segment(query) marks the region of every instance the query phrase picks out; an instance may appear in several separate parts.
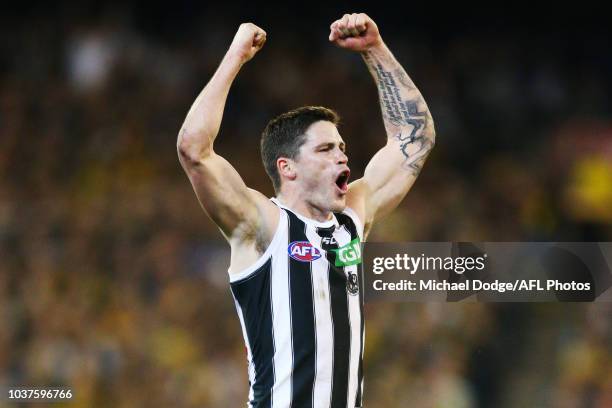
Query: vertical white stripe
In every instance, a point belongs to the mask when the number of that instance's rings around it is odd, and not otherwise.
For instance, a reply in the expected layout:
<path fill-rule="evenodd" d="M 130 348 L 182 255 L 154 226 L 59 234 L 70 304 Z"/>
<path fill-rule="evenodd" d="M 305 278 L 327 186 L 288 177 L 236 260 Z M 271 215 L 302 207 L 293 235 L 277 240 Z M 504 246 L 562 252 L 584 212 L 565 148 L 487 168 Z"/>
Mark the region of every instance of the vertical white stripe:
<path fill-rule="evenodd" d="M 358 326 L 358 337 L 361 345 L 360 349 L 362 358 L 363 358 L 365 339 L 365 327 L 361 328 L 361 310 L 360 305 L 364 295 L 363 291 L 364 287 L 360 287 L 358 295 L 349 297 L 349 310 L 351 318 L 351 332 L 352 338 L 356 338 L 353 330 L 354 326 Z M 356 227 L 359 238 L 363 243 L 363 225 L 355 211 L 347 207 L 343 212 L 351 218 Z M 364 376 L 362 375 L 361 382 L 355 385 L 361 389 L 361 395 L 363 400 L 363 380 Z M 353 401 L 349 398 L 349 407 L 354 407 L 360 401 Z M 359 353 L 356 357 L 357 361 L 357 365 L 355 383 L 358 379 L 358 375 Z M 349 268 L 356 268 L 349 270 L 353 273 L 359 273 L 359 269 L 358 266 L 352 266 Z M 353 354 L 351 354 L 351 365 L 353 362 Z M 360 282 L 363 283 L 363 276 L 361 276 Z M 353 321 L 358 321 L 358 324 L 353 324 Z M 349 389 L 351 388 L 351 384 L 349 382 Z M 364 327 L 365 325 L 365 318 L 364 320 Z"/>
<path fill-rule="evenodd" d="M 355 407 L 355 400 L 357 392 L 358 382 L 359 359 L 362 348 L 361 324 L 359 299 L 360 293 L 353 295 L 347 292 L 348 294 L 348 305 L 351 333 L 351 349 L 349 369 L 349 392 L 348 399 L 349 407 Z M 356 275 L 358 266 L 354 265 L 346 268 L 352 273 Z"/>
<path fill-rule="evenodd" d="M 252 407 L 251 401 L 253 400 L 254 396 L 254 391 L 253 386 L 255 382 L 255 372 L 254 365 L 252 359 L 252 353 L 246 330 L 242 309 L 236 299 L 232 293 L 239 318 L 247 352 L 248 369 L 248 373 L 250 384 L 247 406 L 248 408 Z"/>
<path fill-rule="evenodd" d="M 355 402 L 358 384 L 358 376 L 359 356 L 361 349 L 361 341 L 359 297 L 359 293 L 353 295 L 347 290 L 347 299 L 349 316 L 350 332 L 350 345 L 349 368 L 349 375 L 347 393 L 347 406 L 351 408 L 355 407 Z M 350 232 L 343 226 L 335 231 L 334 236 L 338 242 L 339 247 L 348 244 L 351 240 Z M 345 273 L 348 280 L 348 273 L 357 273 L 357 266 L 354 265 L 345 267 Z"/>
<path fill-rule="evenodd" d="M 272 290 L 272 298 L 274 345 L 274 365 L 275 381 L 272 394 L 272 408 L 279 407 L 289 407 L 291 403 L 291 388 L 293 363 L 291 317 L 289 282 L 289 268 L 287 251 L 288 239 L 288 217 L 285 211 L 281 210 L 284 216 L 279 222 L 284 222 L 283 230 L 277 242 L 278 247 L 274 249 L 272 261 L 272 276 L 271 280 Z"/>
<path fill-rule="evenodd" d="M 365 316 L 363 316 L 363 321 L 360 323 L 362 324 L 361 331 L 361 359 L 362 361 L 364 356 L 365 334 Z M 363 400 L 363 392 L 364 374 L 362 369 L 362 374 L 361 381 L 358 385 L 360 391 L 361 401 L 356 401 L 356 403 L 361 403 Z M 360 285 L 359 292 L 359 297 L 360 307 L 364 302 L 364 291 L 363 293 L 364 288 Z M 360 283 L 364 283 L 363 268 L 361 268 L 361 274 L 360 279 L 361 277 Z M 360 313 L 366 314 L 364 310 L 360 310 Z"/>
<path fill-rule="evenodd" d="M 311 244 L 321 251 L 322 256 L 311 263 L 313 294 L 313 301 L 315 317 L 316 355 L 315 375 L 313 391 L 313 406 L 319 408 L 329 407 L 331 400 L 331 396 L 333 377 L 333 328 L 330 299 L 328 272 L 329 264 L 325 257 L 325 253 L 322 249 L 321 238 L 316 232 L 316 228 L 308 224 L 306 235 Z"/>

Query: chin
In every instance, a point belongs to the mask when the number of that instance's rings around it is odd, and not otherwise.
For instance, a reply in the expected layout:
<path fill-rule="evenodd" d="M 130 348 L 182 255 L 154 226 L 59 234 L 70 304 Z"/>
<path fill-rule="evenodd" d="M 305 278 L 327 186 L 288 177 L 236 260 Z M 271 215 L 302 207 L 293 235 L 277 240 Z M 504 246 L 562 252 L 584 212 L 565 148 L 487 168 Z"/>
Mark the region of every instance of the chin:
<path fill-rule="evenodd" d="M 346 207 L 346 200 L 343 196 L 343 198 L 339 199 L 333 201 L 330 210 L 333 212 L 342 212 Z"/>

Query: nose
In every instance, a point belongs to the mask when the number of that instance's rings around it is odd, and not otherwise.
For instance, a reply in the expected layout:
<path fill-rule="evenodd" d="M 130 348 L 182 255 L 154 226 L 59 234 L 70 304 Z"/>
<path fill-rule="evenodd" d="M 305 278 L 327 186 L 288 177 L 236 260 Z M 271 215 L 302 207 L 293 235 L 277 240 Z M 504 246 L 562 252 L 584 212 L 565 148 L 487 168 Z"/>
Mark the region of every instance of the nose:
<path fill-rule="evenodd" d="M 348 158 L 346 154 L 342 150 L 338 150 L 337 160 L 337 164 L 345 164 L 348 162 Z"/>

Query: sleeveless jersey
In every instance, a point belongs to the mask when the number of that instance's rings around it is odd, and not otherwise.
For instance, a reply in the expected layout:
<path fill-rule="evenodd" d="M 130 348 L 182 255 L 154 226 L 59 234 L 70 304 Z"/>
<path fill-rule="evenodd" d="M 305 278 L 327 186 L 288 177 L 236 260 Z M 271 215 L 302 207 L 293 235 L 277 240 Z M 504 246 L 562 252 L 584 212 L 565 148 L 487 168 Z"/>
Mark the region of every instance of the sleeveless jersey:
<path fill-rule="evenodd" d="M 280 207 L 279 223 L 272 240 L 265 252 L 251 267 L 230 276 L 230 284 L 247 350 L 248 372 L 250 389 L 247 407 L 257 408 L 353 408 L 362 406 L 362 367 L 364 336 L 361 249 L 359 245 L 363 235 L 363 227 L 355 212 L 348 208 L 341 213 L 334 213 L 331 220 L 321 223 L 291 211 L 273 197 L 272 201 Z"/>

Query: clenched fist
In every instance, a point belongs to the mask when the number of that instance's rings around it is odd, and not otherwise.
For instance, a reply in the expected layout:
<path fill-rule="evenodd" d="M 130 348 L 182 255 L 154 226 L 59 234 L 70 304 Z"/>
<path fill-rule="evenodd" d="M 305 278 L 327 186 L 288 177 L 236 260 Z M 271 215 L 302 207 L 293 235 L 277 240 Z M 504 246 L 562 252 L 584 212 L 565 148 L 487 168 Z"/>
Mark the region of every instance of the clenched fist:
<path fill-rule="evenodd" d="M 266 40 L 266 32 L 262 29 L 254 24 L 250 23 L 242 23 L 239 27 L 237 32 L 229 48 L 229 52 L 237 56 L 243 64 L 251 59 L 263 46 Z"/>
<path fill-rule="evenodd" d="M 340 47 L 355 51 L 365 51 L 382 43 L 382 39 L 376 24 L 370 17 L 363 13 L 354 13 L 352 14 L 346 14 L 340 19 L 333 22 L 330 27 L 330 31 L 329 40 Z"/>

